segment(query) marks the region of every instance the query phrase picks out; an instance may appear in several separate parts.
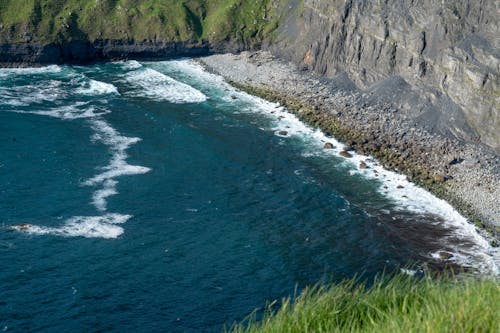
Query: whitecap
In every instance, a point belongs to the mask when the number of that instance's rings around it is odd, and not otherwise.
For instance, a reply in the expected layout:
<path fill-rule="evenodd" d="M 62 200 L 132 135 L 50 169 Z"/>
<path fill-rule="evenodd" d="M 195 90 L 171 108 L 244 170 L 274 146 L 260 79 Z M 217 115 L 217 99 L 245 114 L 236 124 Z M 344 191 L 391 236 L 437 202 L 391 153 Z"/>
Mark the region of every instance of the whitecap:
<path fill-rule="evenodd" d="M 0 69 L 0 77 L 2 77 L 14 75 L 35 75 L 53 73 L 58 73 L 62 71 L 61 67 L 57 65 L 48 65 L 50 66 L 38 67 L 15 68 L 6 68 Z"/>
<path fill-rule="evenodd" d="M 144 66 L 137 61 L 135 60 L 130 60 L 128 61 L 115 62 L 115 64 L 120 64 L 123 70 L 135 70 L 140 68 Z"/>
<path fill-rule="evenodd" d="M 132 216 L 113 213 L 109 213 L 102 216 L 76 216 L 66 220 L 62 226 L 58 227 L 49 227 L 34 225 L 24 225 L 18 228 L 12 227 L 13 229 L 35 235 L 51 235 L 67 237 L 105 238 L 106 239 L 116 238 L 124 232 L 123 228 L 116 224 L 122 224 L 129 220 Z"/>
<path fill-rule="evenodd" d="M 118 89 L 112 84 L 91 79 L 87 82 L 85 82 L 81 88 L 76 89 L 76 93 L 84 95 L 95 96 L 95 95 L 112 94 L 119 94 Z"/>
<path fill-rule="evenodd" d="M 137 88 L 127 93 L 129 96 L 149 98 L 158 101 L 167 101 L 173 103 L 199 103 L 207 100 L 207 96 L 198 90 L 184 83 L 178 81 L 168 76 L 150 68 L 141 69 L 130 72 L 125 76 L 126 81 Z"/>

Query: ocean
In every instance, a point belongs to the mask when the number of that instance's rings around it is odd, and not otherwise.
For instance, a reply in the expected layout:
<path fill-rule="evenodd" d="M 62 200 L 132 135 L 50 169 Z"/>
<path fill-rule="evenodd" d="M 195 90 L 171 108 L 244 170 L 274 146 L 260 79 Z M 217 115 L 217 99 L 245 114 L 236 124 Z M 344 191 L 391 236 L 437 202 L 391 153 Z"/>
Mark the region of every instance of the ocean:
<path fill-rule="evenodd" d="M 484 236 L 448 204 L 406 180 L 404 176 L 383 169 L 377 160 L 351 152 L 352 158 L 341 157 L 345 145 L 300 122 L 279 105 L 241 92 L 189 59 L 158 62 L 129 61 L 80 66 L 55 66 L 0 70 L 0 332 L 59 331 L 218 332 L 253 313 L 260 314 L 267 302 L 295 295 L 308 285 L 355 277 L 368 280 L 383 272 L 401 271 L 419 275 L 424 267 L 435 270 L 451 267 L 481 274 L 498 274 L 498 261 Z M 328 141 L 334 149 L 323 148 Z"/>

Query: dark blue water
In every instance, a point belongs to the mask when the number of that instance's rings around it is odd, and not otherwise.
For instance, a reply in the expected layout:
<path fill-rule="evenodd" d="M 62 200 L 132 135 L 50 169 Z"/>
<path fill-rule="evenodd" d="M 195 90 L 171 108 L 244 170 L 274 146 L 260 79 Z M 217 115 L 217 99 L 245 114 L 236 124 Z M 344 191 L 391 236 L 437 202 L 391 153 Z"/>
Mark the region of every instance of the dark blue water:
<path fill-rule="evenodd" d="M 361 174 L 355 164 L 322 149 L 321 135 L 284 115 L 283 109 L 229 88 L 221 79 L 204 72 L 194 63 L 187 61 L 148 63 L 129 62 L 80 67 L 58 67 L 18 70 L 0 70 L 0 235 L 0 331 L 129 331 L 162 332 L 221 331 L 224 325 L 241 320 L 268 300 L 281 299 L 310 284 L 360 275 L 367 277 L 411 263 L 442 267 L 446 264 L 438 253 L 467 254 L 467 249 L 478 249 L 477 235 L 461 236 L 446 221 L 447 215 L 433 206 L 426 211 L 413 208 L 412 187 L 404 194 L 384 193 L 384 181 Z"/>

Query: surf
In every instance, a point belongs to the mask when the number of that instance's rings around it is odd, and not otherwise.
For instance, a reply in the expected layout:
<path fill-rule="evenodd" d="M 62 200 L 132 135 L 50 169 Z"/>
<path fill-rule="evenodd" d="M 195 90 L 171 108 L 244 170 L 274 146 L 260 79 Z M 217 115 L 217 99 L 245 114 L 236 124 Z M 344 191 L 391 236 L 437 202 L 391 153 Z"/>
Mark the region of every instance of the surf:
<path fill-rule="evenodd" d="M 54 118 L 64 121 L 83 121 L 81 126 L 90 126 L 94 133 L 89 142 L 99 143 L 108 147 L 111 157 L 108 165 L 96 168 L 100 170 L 98 174 L 85 181 L 81 185 L 96 188 L 92 195 L 91 204 L 103 215 L 95 216 L 75 216 L 66 220 L 62 226 L 56 227 L 40 226 L 36 224 L 25 223 L 14 226 L 10 229 L 35 235 L 49 235 L 70 237 L 103 238 L 115 238 L 124 233 L 123 228 L 116 225 L 124 223 L 133 216 L 128 214 L 107 213 L 107 200 L 112 196 L 120 194 L 117 189 L 118 182 L 115 178 L 123 176 L 132 176 L 146 173 L 150 171 L 148 167 L 129 165 L 126 161 L 128 157 L 126 150 L 132 145 L 140 141 L 139 137 L 127 137 L 122 135 L 112 127 L 110 123 L 105 120 L 104 116 L 113 112 L 103 104 L 99 105 L 90 100 L 65 103 L 69 96 L 80 95 L 95 97 L 102 95 L 120 95 L 116 86 L 111 83 L 104 82 L 89 78 L 84 74 L 67 67 L 49 66 L 40 68 L 27 69 L 0 70 L 0 77 L 39 75 L 46 74 L 50 79 L 43 80 L 36 84 L 22 85 L 10 87 L 0 87 L 0 91 L 6 98 L 0 101 L 0 105 L 7 107 L 4 111 L 22 114 Z M 50 75 L 63 75 L 56 78 Z"/>
<path fill-rule="evenodd" d="M 157 101 L 175 103 L 199 103 L 207 100 L 207 96 L 200 91 L 187 84 L 178 81 L 160 72 L 150 68 L 140 67 L 131 71 L 125 75 L 125 80 L 130 84 L 136 88 L 128 93 L 128 96 L 142 98 L 148 98 Z"/>

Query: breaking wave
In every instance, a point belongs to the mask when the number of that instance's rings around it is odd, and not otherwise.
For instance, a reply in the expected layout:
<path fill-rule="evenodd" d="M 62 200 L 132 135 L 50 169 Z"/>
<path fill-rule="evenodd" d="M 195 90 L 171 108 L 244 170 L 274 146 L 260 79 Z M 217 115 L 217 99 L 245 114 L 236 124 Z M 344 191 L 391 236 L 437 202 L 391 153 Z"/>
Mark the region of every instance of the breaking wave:
<path fill-rule="evenodd" d="M 94 80 L 90 79 L 89 81 L 84 83 L 82 87 L 76 90 L 76 92 L 80 94 L 93 96 L 97 95 L 110 94 L 119 94 L 118 89 L 112 84 Z"/>
<path fill-rule="evenodd" d="M 184 83 L 177 81 L 172 78 L 153 69 L 147 68 L 140 68 L 126 74 L 125 79 L 127 82 L 135 86 L 136 88 L 128 93 L 129 96 L 153 99 L 157 101 L 166 101 L 172 103 L 199 103 L 207 100 L 207 96 L 198 90 Z"/>

